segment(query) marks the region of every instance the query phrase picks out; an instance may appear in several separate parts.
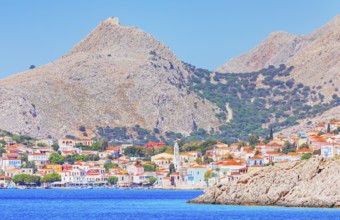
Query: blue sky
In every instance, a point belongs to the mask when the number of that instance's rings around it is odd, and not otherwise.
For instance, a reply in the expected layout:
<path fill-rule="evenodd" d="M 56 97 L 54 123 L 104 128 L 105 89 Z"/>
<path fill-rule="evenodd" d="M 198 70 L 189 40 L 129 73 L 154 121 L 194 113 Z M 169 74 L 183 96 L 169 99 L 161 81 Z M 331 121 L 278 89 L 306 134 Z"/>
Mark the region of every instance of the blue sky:
<path fill-rule="evenodd" d="M 272 32 L 277 31 L 285 31 L 298 34 L 306 34 L 325 24 L 340 12 L 340 0 L 319 1 L 315 0 L 286 0 L 282 1 L 262 0 L 236 0 L 232 1 L 222 0 L 134 0 L 109 1 L 105 0 L 96 1 L 84 0 L 60 0 L 56 1 L 48 0 L 0 0 L 0 78 L 19 72 L 27 70 L 31 64 L 38 66 L 51 62 L 66 53 L 102 21 L 109 17 L 119 16 L 122 25 L 135 26 L 153 35 L 172 49 L 179 58 L 196 66 L 213 70 L 224 63 L 228 59 L 243 53 L 253 48 Z"/>

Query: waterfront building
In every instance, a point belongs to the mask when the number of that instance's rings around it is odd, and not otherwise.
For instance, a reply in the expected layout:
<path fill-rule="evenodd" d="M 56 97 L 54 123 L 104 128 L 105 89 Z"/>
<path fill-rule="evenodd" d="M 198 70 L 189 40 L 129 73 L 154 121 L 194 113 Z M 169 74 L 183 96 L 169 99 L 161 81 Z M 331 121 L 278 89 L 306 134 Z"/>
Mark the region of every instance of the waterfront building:
<path fill-rule="evenodd" d="M 206 185 L 206 182 L 204 178 L 205 173 L 208 171 L 208 167 L 203 165 L 197 165 L 192 167 L 191 167 L 187 169 L 187 184 L 193 186 L 202 186 Z"/>

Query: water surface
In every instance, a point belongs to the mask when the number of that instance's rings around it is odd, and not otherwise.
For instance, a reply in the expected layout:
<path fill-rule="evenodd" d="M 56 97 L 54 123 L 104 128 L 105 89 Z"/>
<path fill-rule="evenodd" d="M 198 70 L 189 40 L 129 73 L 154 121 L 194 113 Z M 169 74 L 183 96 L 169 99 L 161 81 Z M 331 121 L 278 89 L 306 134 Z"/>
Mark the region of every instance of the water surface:
<path fill-rule="evenodd" d="M 184 219 L 193 219 L 197 220 L 212 219 L 216 220 L 223 219 L 247 219 L 252 220 L 293 219 L 340 219 L 340 209 L 289 208 L 276 207 L 236 206 L 210 205 L 188 204 L 185 202 L 203 193 L 202 191 L 149 190 L 119 190 L 109 189 L 91 190 L 87 189 L 81 190 L 62 190 L 54 189 L 50 190 L 38 189 L 30 189 L 28 190 L 0 190 L 0 219 L 9 220 L 27 219 L 31 220 L 40 219 L 99 219 L 143 219 L 147 220 L 152 219 L 167 219 L 171 220 Z"/>

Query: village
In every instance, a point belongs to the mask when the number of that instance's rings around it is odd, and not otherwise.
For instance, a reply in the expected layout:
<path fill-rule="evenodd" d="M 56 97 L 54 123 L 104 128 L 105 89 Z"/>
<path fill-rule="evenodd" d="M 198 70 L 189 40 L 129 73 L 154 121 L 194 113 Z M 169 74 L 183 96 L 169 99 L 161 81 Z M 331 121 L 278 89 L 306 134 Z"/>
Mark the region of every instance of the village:
<path fill-rule="evenodd" d="M 340 157 L 340 121 L 334 120 L 311 127 L 308 131 L 299 131 L 288 136 L 279 135 L 262 140 L 251 134 L 248 142 L 241 141 L 228 145 L 222 142 L 208 141 L 204 143 L 189 143 L 185 144 L 176 142 L 171 147 L 162 142 L 150 142 L 143 146 L 134 146 L 130 144 L 125 144 L 118 146 L 108 146 L 102 150 L 86 150 L 84 146 L 90 146 L 97 143 L 90 139 L 79 140 L 68 138 L 63 138 L 58 140 L 46 139 L 36 140 L 33 146 L 27 146 L 14 140 L 9 136 L 0 137 L 0 188 L 18 188 L 23 189 L 35 187 L 50 188 L 105 188 L 109 187 L 120 188 L 185 189 L 202 189 L 206 187 L 238 180 L 243 173 L 253 172 L 267 166 L 279 166 L 284 163 L 309 159 L 313 157 L 336 158 Z M 136 154 L 130 155 L 137 150 L 149 152 L 148 157 L 141 157 Z M 205 146 L 199 149 L 191 146 Z"/>

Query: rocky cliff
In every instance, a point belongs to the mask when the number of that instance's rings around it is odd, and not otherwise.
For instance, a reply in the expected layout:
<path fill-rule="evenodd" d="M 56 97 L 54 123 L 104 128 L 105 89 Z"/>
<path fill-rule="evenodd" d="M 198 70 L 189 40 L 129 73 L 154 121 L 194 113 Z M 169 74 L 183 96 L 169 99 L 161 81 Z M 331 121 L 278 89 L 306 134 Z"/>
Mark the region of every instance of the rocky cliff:
<path fill-rule="evenodd" d="M 203 128 L 207 130 L 218 125 L 218 120 L 214 115 L 220 111 L 214 104 L 197 96 L 186 89 L 185 85 L 189 74 L 180 61 L 171 50 L 148 33 L 133 27 L 127 27 L 120 25 L 118 18 L 110 18 L 101 23 L 83 40 L 67 54 L 60 59 L 38 68 L 0 80 L 0 128 L 12 132 L 31 135 L 35 137 L 45 137 L 49 135 L 60 137 L 66 134 L 74 134 L 81 124 L 90 129 L 96 126 L 125 127 L 132 127 L 138 124 L 142 127 L 150 129 L 157 128 L 162 132 L 169 131 L 179 132 L 186 134 L 198 128 Z"/>
<path fill-rule="evenodd" d="M 333 160 L 311 159 L 310 160 L 301 162 L 294 162 L 278 167 L 267 167 L 261 170 L 246 174 L 240 178 L 237 182 L 233 182 L 228 184 L 223 184 L 207 189 L 204 194 L 188 202 L 191 203 L 222 204 L 231 205 L 261 205 L 268 206 L 273 205 L 277 206 L 298 207 L 335 207 L 340 208 L 340 160 Z"/>
<path fill-rule="evenodd" d="M 284 32 L 276 32 L 272 34 L 252 50 L 240 56 L 231 59 L 221 66 L 215 71 L 222 72 L 250 72 L 257 71 L 272 65 L 277 66 L 284 63 L 288 66 L 295 66 L 292 75 L 295 80 L 311 87 L 318 88 L 318 91 L 326 95 L 326 99 L 330 99 L 333 94 L 340 96 L 340 87 L 339 89 L 340 80 L 340 15 L 338 15 L 320 29 L 306 35 L 297 35 Z"/>

